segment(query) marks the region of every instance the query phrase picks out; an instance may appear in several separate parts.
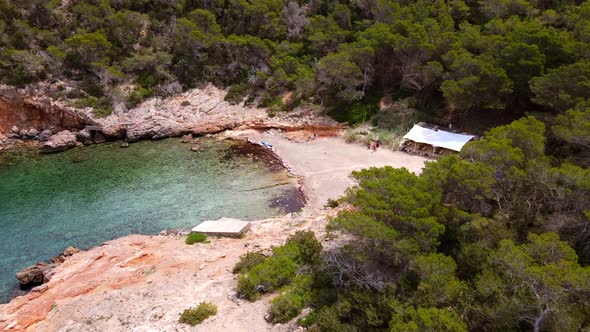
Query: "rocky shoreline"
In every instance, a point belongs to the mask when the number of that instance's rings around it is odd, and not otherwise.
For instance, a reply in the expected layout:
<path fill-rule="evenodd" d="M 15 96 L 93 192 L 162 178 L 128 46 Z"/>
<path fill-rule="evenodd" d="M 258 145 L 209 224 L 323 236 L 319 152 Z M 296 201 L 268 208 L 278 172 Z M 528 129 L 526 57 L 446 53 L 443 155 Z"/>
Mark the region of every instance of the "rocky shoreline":
<path fill-rule="evenodd" d="M 81 250 L 75 247 L 68 247 L 59 254 L 47 262 L 39 262 L 16 273 L 16 278 L 19 282 L 19 286 L 16 286 L 12 299 L 20 296 L 25 295 L 29 292 L 37 292 L 44 288 L 43 285 L 50 281 L 55 269 L 69 257 Z M 222 134 L 221 139 L 228 139 L 237 141 L 243 144 L 240 149 L 246 148 L 246 151 L 241 153 L 252 153 L 265 160 L 272 168 L 277 166 L 290 173 L 292 177 L 296 178 L 298 195 L 304 207 L 307 199 L 303 189 L 303 179 L 292 172 L 291 168 L 287 164 L 277 153 L 256 142 L 250 141 L 242 137 L 225 137 Z M 200 149 L 200 139 L 192 134 L 185 134 L 180 140 L 181 143 L 185 143 L 191 145 L 191 150 L 196 151 Z M 84 145 L 95 144 L 106 142 L 106 140 L 98 142 L 88 142 L 89 137 L 85 135 L 88 131 L 83 129 L 71 140 L 77 140 L 76 146 L 83 142 Z M 183 229 L 165 229 L 158 234 L 161 236 L 175 236 L 188 234 L 191 230 Z M 55 136 L 59 137 L 61 133 L 59 133 Z"/>
<path fill-rule="evenodd" d="M 324 208 L 326 199 L 340 197 L 351 183 L 349 175 L 352 170 L 379 166 L 405 167 L 414 172 L 420 172 L 426 159 L 397 152 L 383 150 L 373 153 L 362 146 L 346 143 L 342 137 L 322 137 L 321 132 L 316 140 L 306 141 L 307 132 L 297 133 L 247 130 L 240 132 L 227 132 L 221 137 L 248 138 L 253 142 L 267 141 L 273 145 L 273 150 L 294 174 L 303 179 L 309 202 L 301 213 L 289 214 L 283 217 L 252 222 L 252 229 L 243 239 L 211 238 L 209 243 L 192 246 L 185 245 L 182 232 L 174 231 L 157 236 L 130 235 L 78 253 L 53 269 L 53 275 L 47 284 L 26 295 L 14 299 L 9 303 L 0 305 L 0 331 L 187 331 L 186 327 L 178 323 L 178 317 L 183 310 L 202 301 L 214 302 L 219 308 L 218 315 L 198 327 L 205 331 L 290 331 L 297 328 L 292 324 L 269 324 L 264 318 L 274 295 L 265 296 L 255 303 L 236 301 L 235 292 L 237 278 L 231 272 L 234 265 L 245 252 L 255 250 L 266 250 L 283 242 L 288 235 L 296 231 L 305 229 L 314 231 L 326 249 L 334 248 L 339 242 L 325 236 L 327 221 L 338 211 Z"/>
<path fill-rule="evenodd" d="M 309 109 L 301 109 L 274 117 L 269 117 L 266 110 L 242 105 L 232 105 L 224 101 L 225 92 L 211 85 L 203 89 L 195 89 L 182 94 L 164 99 L 152 98 L 134 109 L 118 111 L 104 118 L 94 116 L 91 109 L 76 109 L 42 96 L 32 95 L 27 91 L 22 91 L 7 87 L 0 87 L 0 150 L 28 141 L 38 142 L 41 151 L 46 153 L 59 152 L 76 146 L 94 144 L 116 140 L 131 142 L 147 139 L 160 139 L 170 137 L 180 137 L 187 134 L 198 135 L 216 134 L 229 130 L 254 129 L 258 130 L 279 129 L 289 131 L 306 130 L 328 130 L 341 129 L 342 125 Z"/>
<path fill-rule="evenodd" d="M 182 140 L 192 144 L 194 136 L 223 133 L 219 137 L 239 139 L 258 146 L 261 139 L 276 139 L 282 146 L 263 150 L 298 178 L 300 191 L 304 194 L 303 181 L 308 181 L 305 188 L 312 196 L 304 195 L 311 201 L 302 213 L 290 214 L 283 217 L 254 222 L 252 231 L 243 239 L 212 238 L 211 243 L 198 246 L 187 246 L 178 231 L 164 232 L 159 236 L 145 236 L 133 235 L 115 240 L 76 254 L 51 270 L 48 283 L 37 287 L 29 294 L 15 298 L 9 304 L 0 304 L 0 330 L 15 331 L 101 330 L 120 331 L 132 329 L 171 331 L 184 329 L 178 322 L 178 314 L 196 301 L 211 300 L 219 306 L 219 319 L 214 318 L 202 325 L 205 330 L 283 331 L 293 328 L 284 324 L 270 325 L 263 319 L 272 295 L 254 303 L 241 303 L 235 300 L 235 277 L 231 273 L 231 269 L 245 251 L 269 248 L 285 240 L 288 234 L 301 229 L 311 229 L 323 240 L 328 216 L 335 212 L 321 208 L 324 196 L 336 197 L 343 194 L 333 188 L 347 187 L 349 171 L 360 166 L 355 159 L 345 163 L 329 155 L 335 153 L 347 157 L 369 153 L 362 147 L 344 145 L 343 139 L 303 144 L 298 139 L 292 139 L 284 132 L 297 131 L 292 137 L 307 137 L 313 132 L 325 137 L 340 131 L 341 126 L 308 110 L 301 110 L 271 119 L 264 110 L 226 105 L 220 109 L 217 101 L 212 109 L 204 96 L 220 101 L 221 92 L 211 87 L 209 91 L 196 90 L 167 100 L 156 110 L 149 100 L 137 109 L 98 120 L 90 128 L 101 127 L 104 140 L 120 139 L 130 141 L 137 139 L 153 139 L 185 135 Z M 62 139 L 66 147 L 95 143 L 96 131 L 88 137 L 85 127 L 50 136 Z M 300 153 L 284 154 L 289 148 L 286 143 L 315 148 L 307 151 L 305 158 L 300 158 Z M 197 109 L 183 106 L 188 99 L 192 103 L 201 100 L 204 104 Z M 183 121 L 169 120 L 179 115 L 186 114 Z M 325 239 L 324 247 L 328 248 L 334 244 Z M 336 165 L 323 165 L 333 159 Z M 331 177 L 342 173 L 342 178 Z M 344 147 L 356 150 L 346 152 Z M 366 165 L 378 164 L 376 160 Z M 390 163 L 392 156 L 385 156 Z M 316 151 L 317 147 L 326 147 Z"/>

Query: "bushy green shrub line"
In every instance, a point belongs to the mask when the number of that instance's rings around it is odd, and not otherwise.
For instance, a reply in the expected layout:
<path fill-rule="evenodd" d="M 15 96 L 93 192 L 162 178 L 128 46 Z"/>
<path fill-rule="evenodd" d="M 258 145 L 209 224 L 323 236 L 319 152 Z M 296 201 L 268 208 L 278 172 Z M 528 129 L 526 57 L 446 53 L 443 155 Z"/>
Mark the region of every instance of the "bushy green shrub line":
<path fill-rule="evenodd" d="M 253 252 L 248 252 L 244 255 L 240 257 L 240 261 L 235 265 L 232 272 L 235 274 L 241 273 L 243 271 L 247 271 L 256 265 L 263 263 L 266 257 L 263 253 L 259 251 Z"/>
<path fill-rule="evenodd" d="M 208 238 L 206 234 L 200 233 L 190 233 L 185 240 L 185 243 L 189 245 L 194 245 L 192 244 L 204 242 L 208 239 L 206 238 Z"/>
<path fill-rule="evenodd" d="M 184 310 L 179 319 L 179 323 L 187 324 L 193 326 L 197 325 L 201 323 L 209 317 L 217 314 L 217 306 L 209 302 L 201 302 L 196 308 L 192 308 Z"/>
<path fill-rule="evenodd" d="M 286 244 L 272 249 L 272 256 L 264 259 L 258 254 L 254 253 L 246 254 L 234 268 L 234 271 L 239 271 L 240 275 L 238 281 L 238 291 L 241 296 L 251 301 L 255 301 L 262 293 L 271 292 L 291 283 L 296 276 L 299 269 L 306 265 L 312 265 L 318 262 L 322 250 L 322 246 L 311 231 L 299 231 L 289 238 Z"/>

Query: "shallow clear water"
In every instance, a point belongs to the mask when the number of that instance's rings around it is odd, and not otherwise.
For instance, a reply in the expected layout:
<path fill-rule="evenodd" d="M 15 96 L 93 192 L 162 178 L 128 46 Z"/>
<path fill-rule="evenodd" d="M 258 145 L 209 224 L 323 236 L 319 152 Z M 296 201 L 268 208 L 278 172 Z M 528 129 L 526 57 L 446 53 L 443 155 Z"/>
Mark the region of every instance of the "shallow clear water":
<path fill-rule="evenodd" d="M 179 143 L 177 139 L 159 141 L 145 141 L 136 143 L 122 150 L 117 143 L 97 145 L 70 150 L 60 154 L 44 155 L 30 152 L 22 156 L 13 151 L 0 153 L 0 302 L 6 302 L 17 284 L 14 275 L 16 271 L 40 261 L 50 259 L 66 247 L 73 245 L 84 249 L 98 245 L 104 241 L 134 233 L 155 234 L 164 229 L 179 228 L 191 228 L 205 220 L 230 217 L 250 220 L 264 218 L 297 210 L 302 206 L 297 189 L 293 184 L 270 186 L 279 183 L 284 183 L 288 175 L 285 171 L 243 143 L 203 141 L 201 151 L 195 152 L 189 150 L 189 145 Z"/>

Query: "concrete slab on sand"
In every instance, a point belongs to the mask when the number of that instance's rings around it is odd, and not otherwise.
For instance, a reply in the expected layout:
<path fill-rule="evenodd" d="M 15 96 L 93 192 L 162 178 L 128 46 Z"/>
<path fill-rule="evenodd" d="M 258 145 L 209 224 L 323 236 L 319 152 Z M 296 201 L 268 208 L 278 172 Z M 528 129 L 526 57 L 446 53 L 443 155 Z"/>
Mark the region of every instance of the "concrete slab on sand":
<path fill-rule="evenodd" d="M 239 237 L 250 229 L 250 222 L 242 220 L 229 218 L 222 218 L 218 220 L 208 220 L 203 222 L 197 226 L 192 229 L 192 232 L 203 233 L 209 235 L 218 236 Z"/>

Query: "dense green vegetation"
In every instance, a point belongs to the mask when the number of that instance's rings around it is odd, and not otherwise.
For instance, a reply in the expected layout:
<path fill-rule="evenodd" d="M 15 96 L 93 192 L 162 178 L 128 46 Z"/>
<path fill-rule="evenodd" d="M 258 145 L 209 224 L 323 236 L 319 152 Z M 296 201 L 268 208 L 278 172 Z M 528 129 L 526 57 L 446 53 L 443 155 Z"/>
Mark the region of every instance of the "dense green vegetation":
<path fill-rule="evenodd" d="M 290 284 L 302 272 L 304 267 L 312 267 L 318 264 L 322 250 L 322 246 L 317 240 L 312 231 L 299 231 L 290 237 L 284 245 L 273 248 L 271 256 L 267 258 L 262 254 L 258 252 L 251 252 L 241 257 L 240 260 L 233 269 L 234 273 L 239 273 L 238 286 L 238 291 L 241 297 L 254 301 L 263 293 L 271 292 Z"/>
<path fill-rule="evenodd" d="M 209 317 L 217 314 L 217 306 L 211 303 L 207 302 L 201 302 L 197 307 L 189 309 L 184 310 L 179 319 L 179 323 L 187 324 L 193 326 L 197 325 L 201 323 Z"/>
<path fill-rule="evenodd" d="M 334 235 L 346 234 L 348 239 L 342 248 L 319 255 L 321 245 L 306 246 L 316 259 L 302 260 L 302 250 L 290 240 L 283 246 L 275 248 L 271 257 L 257 261 L 246 271 L 242 270 L 239 285 L 242 294 L 254 301 L 260 292 L 250 297 L 250 290 L 274 291 L 280 288 L 280 295 L 272 301 L 270 312 L 274 322 L 284 322 L 296 317 L 305 306 L 315 309 L 299 323 L 321 331 L 530 331 L 580 331 L 590 327 L 590 170 L 567 163 L 559 163 L 545 155 L 545 126 L 531 116 L 488 131 L 482 139 L 468 144 L 460 156 L 449 156 L 427 164 L 419 177 L 405 169 L 374 168 L 353 173 L 359 184 L 351 189 L 341 203 L 349 206 L 330 222 L 329 229 Z M 306 243 L 313 243 L 310 233 Z"/>
<path fill-rule="evenodd" d="M 0 79 L 9 85 L 24 86 L 42 81 L 57 82 L 56 96 L 73 100 L 76 105 L 94 107 L 98 114 L 107 115 L 115 104 L 133 108 L 147 97 L 168 95 L 209 82 L 228 88 L 227 101 L 268 106 L 272 114 L 305 103 L 320 105 L 339 120 L 357 123 L 371 120 L 385 130 L 422 118 L 445 125 L 453 124 L 475 130 L 521 119 L 488 131 L 483 138 L 468 144 L 460 154 L 429 163 L 419 177 L 404 169 L 371 169 L 353 173 L 358 183 L 340 203 L 350 207 L 329 223 L 331 231 L 353 238 L 341 250 L 322 253 L 322 246 L 308 231 L 296 234 L 266 257 L 261 253 L 247 253 L 233 271 L 239 274 L 238 289 L 241 296 L 253 301 L 266 292 L 280 291 L 269 309 L 273 322 L 286 322 L 297 316 L 305 306 L 314 308 L 300 323 L 322 331 L 574 331 L 590 329 L 590 179 L 588 151 L 590 145 L 590 1 L 566 0 L 440 0 L 416 1 L 394 0 L 80 0 L 22 1 L 0 0 Z M 389 107 L 378 107 L 383 99 Z"/>
<path fill-rule="evenodd" d="M 202 233 L 191 233 L 186 237 L 185 242 L 186 244 L 191 245 L 196 244 L 194 243 L 199 243 L 207 241 L 207 235 Z"/>
<path fill-rule="evenodd" d="M 590 327 L 590 233 L 590 170 L 565 163 L 559 164 L 545 155 L 545 126 L 530 116 L 490 131 L 481 139 L 467 145 L 460 156 L 447 157 L 428 164 L 421 175 L 417 176 L 404 169 L 385 168 L 364 170 L 353 174 L 360 184 L 349 191 L 345 201 L 356 208 L 351 212 L 343 212 L 329 225 L 332 229 L 352 235 L 355 239 L 340 252 L 325 254 L 326 267 L 339 297 L 332 305 L 319 310 L 320 316 L 329 315 L 332 323 L 366 330 L 374 328 L 389 328 L 396 331 L 446 330 L 451 331 L 577 331 Z"/>
<path fill-rule="evenodd" d="M 355 122 L 369 119 L 377 110 L 376 103 L 384 95 L 418 110 L 432 121 L 462 123 L 463 118 L 484 122 L 515 119 L 527 112 L 536 111 L 563 114 L 565 123 L 588 113 L 583 103 L 590 95 L 590 36 L 589 32 L 590 3 L 577 0 L 491 0 L 487 1 L 461 0 L 406 1 L 400 0 L 145 0 L 138 1 L 118 0 L 40 0 L 24 1 L 0 0 L 0 75 L 4 83 L 21 86 L 41 80 L 68 81 L 60 94 L 83 105 L 93 106 L 102 114 L 109 114 L 114 103 L 133 107 L 146 97 L 171 94 L 207 82 L 230 87 L 229 102 L 248 101 L 271 107 L 272 111 L 291 108 L 302 101 L 320 104 L 340 119 Z M 294 92 L 289 100 L 280 98 L 287 92 Z"/>

